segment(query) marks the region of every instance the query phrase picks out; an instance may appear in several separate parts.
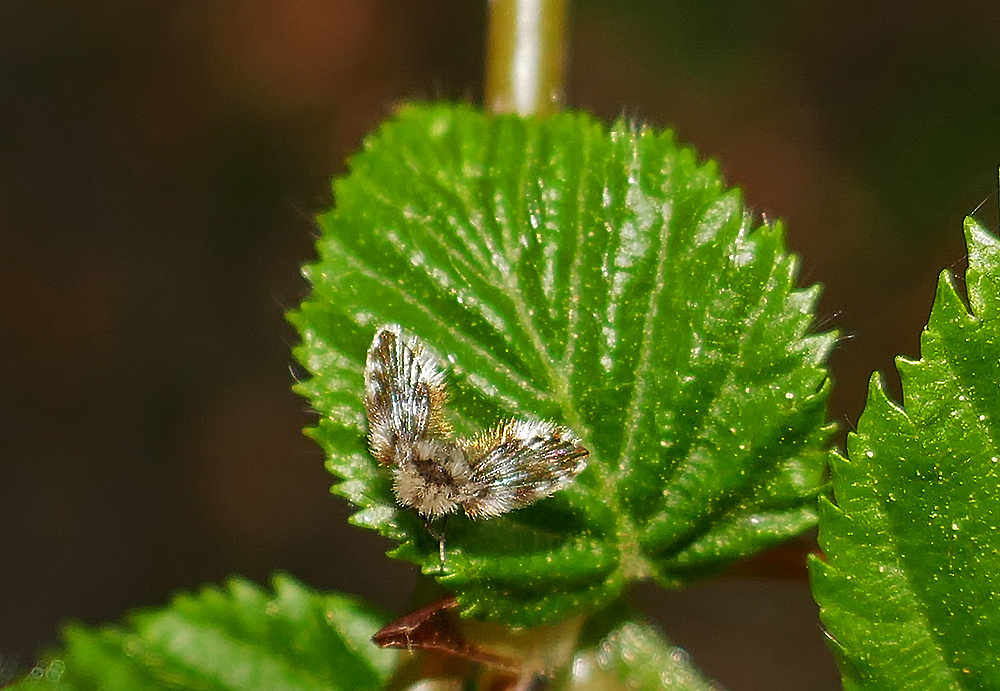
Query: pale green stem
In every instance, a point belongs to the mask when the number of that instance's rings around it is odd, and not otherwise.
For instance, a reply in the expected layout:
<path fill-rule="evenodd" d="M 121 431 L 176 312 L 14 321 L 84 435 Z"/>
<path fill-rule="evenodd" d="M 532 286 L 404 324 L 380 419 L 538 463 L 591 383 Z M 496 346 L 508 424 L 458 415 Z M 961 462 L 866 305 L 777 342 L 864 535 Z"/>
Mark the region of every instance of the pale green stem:
<path fill-rule="evenodd" d="M 489 0 L 485 105 L 488 111 L 494 113 L 516 113 L 522 115 L 543 115 L 558 112 L 563 99 L 567 0 Z"/>

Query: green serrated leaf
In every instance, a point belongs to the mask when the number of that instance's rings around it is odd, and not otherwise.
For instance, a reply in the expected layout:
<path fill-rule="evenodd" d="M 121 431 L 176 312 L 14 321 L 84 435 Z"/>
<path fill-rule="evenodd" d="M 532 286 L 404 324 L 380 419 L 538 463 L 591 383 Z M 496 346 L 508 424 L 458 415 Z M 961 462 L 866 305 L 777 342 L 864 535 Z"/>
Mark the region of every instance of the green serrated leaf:
<path fill-rule="evenodd" d="M 965 223 L 970 260 L 967 285 L 971 314 L 960 298 L 948 272 L 942 272 L 931 317 L 921 337 L 920 361 L 897 360 L 903 386 L 903 408 L 889 401 L 877 376 L 872 378 L 867 405 L 848 446 L 849 459 L 839 459 L 831 466 L 836 504 L 823 502 L 819 539 L 828 561 L 813 560 L 811 570 L 814 592 L 841 661 L 847 689 L 1000 689 L 1000 618 L 996 604 L 1000 595 L 1000 450 L 1000 314 L 997 288 L 1000 283 L 1000 244 L 971 219 Z"/>
<path fill-rule="evenodd" d="M 456 593 L 466 613 L 527 626 L 610 602 L 630 580 L 652 578 L 676 586 L 812 527 L 824 465 L 826 371 L 822 363 L 836 336 L 809 334 L 817 291 L 796 289 L 796 258 L 786 253 L 779 224 L 753 230 L 737 192 L 726 188 L 713 164 L 699 164 L 692 150 L 677 147 L 671 134 L 619 121 L 610 131 L 587 115 L 567 112 L 544 120 L 484 115 L 468 107 L 433 105 L 406 107 L 371 138 L 335 187 L 336 209 L 320 217 L 319 261 L 306 269 L 313 293 L 290 318 L 303 336 L 295 355 L 314 376 L 297 387 L 321 415 L 311 434 L 327 451 L 329 470 L 341 480 L 333 489 L 360 508 L 351 520 L 401 542 L 393 556 L 414 561 Z M 386 323 L 399 323 L 452 365 L 450 413 L 460 434 L 472 433 L 508 416 L 557 420 L 577 432 L 591 452 L 589 466 L 572 486 L 537 504 L 486 522 L 452 516 L 447 523 L 447 563 L 440 566 L 437 545 L 414 512 L 397 507 L 388 473 L 367 454 L 362 365 L 376 329 Z"/>
<path fill-rule="evenodd" d="M 123 691 L 167 689 L 192 689 L 244 691 L 327 691 L 383 688 L 395 663 L 397 652 L 377 649 L 370 641 L 371 635 L 386 623 L 386 617 L 343 595 L 315 593 L 286 575 L 273 578 L 273 595 L 242 579 L 232 579 L 225 589 L 209 587 L 194 595 L 179 595 L 168 608 L 137 613 L 123 626 L 95 631 L 75 624 L 64 631 L 65 648 L 38 666 L 13 689 L 38 689 Z"/>

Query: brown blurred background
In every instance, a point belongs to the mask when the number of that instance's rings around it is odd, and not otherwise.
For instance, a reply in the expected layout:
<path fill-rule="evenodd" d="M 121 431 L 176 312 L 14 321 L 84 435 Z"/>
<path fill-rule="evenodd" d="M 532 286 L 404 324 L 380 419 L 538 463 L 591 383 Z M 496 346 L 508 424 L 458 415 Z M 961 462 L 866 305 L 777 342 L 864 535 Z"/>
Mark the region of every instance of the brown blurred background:
<path fill-rule="evenodd" d="M 313 214 L 331 203 L 328 182 L 367 133 L 402 100 L 444 98 L 480 102 L 486 2 L 430 0 L 175 0 L 6 0 L 0 4 L 0 554 L 0 657 L 29 666 L 66 617 L 94 623 L 116 619 L 129 608 L 163 604 L 172 592 L 240 573 L 259 582 L 284 569 L 315 586 L 357 593 L 401 613 L 414 577 L 410 566 L 383 558 L 386 543 L 346 524 L 347 506 L 331 497 L 320 451 L 299 432 L 311 420 L 304 402 L 290 392 L 293 333 L 282 317 L 308 290 L 297 268 L 312 257 Z M 788 221 L 789 246 L 802 256 L 802 283 L 825 283 L 820 318 L 847 334 L 833 357 L 832 417 L 847 431 L 858 420 L 870 371 L 891 369 L 894 354 L 915 355 L 940 269 L 965 270 L 961 219 L 971 212 L 995 230 L 1000 152 L 1000 5 L 983 0 L 943 3 L 767 0 L 755 3 L 579 0 L 573 7 L 569 103 L 610 120 L 621 114 L 677 129 L 681 140 L 716 159 L 753 208 Z M 636 595 L 711 674 L 733 689 L 839 689 L 801 570 L 796 580 L 729 578 L 674 595 L 643 587 Z"/>

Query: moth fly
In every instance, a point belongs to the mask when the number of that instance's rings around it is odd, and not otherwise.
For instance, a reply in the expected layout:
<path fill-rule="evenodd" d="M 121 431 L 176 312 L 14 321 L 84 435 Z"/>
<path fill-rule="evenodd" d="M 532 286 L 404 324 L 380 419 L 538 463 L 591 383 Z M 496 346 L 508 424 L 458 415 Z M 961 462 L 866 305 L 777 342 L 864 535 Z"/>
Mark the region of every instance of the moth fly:
<path fill-rule="evenodd" d="M 564 488 L 585 468 L 589 452 L 570 429 L 547 421 L 506 420 L 471 438 L 455 438 L 444 411 L 448 394 L 441 362 L 415 337 L 407 339 L 398 325 L 387 325 L 378 330 L 368 353 L 365 370 L 365 404 L 369 425 L 369 443 L 373 457 L 392 470 L 394 490 L 400 505 L 414 509 L 428 522 L 462 509 L 472 519 L 493 517 L 530 504 Z M 438 539 L 442 564 L 444 560 L 444 539 L 436 534 Z"/>

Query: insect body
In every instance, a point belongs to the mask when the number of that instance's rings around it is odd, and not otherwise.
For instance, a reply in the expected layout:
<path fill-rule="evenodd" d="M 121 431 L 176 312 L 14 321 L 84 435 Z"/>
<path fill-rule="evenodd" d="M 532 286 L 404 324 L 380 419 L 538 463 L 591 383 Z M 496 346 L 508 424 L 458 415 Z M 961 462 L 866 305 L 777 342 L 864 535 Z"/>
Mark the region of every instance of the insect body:
<path fill-rule="evenodd" d="M 405 339 L 399 326 L 391 325 L 379 329 L 369 350 L 365 371 L 365 404 L 370 427 L 370 447 L 375 458 L 392 469 L 395 493 L 400 504 L 417 510 L 427 521 L 462 509 L 471 518 L 490 518 L 537 501 L 567 486 L 584 469 L 589 453 L 570 430 L 551 422 L 508 420 L 470 439 L 454 439 L 443 409 L 447 396 L 444 373 L 436 357 L 425 349 L 417 338 Z"/>

